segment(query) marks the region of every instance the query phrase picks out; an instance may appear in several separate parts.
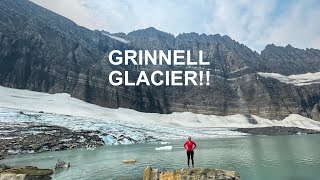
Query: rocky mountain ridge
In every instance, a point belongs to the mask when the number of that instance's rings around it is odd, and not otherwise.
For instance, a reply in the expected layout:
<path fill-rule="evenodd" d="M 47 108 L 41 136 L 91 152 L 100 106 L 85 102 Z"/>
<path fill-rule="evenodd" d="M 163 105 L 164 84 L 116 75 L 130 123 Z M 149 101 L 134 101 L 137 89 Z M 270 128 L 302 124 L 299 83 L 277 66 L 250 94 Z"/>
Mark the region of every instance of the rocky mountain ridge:
<path fill-rule="evenodd" d="M 299 114 L 320 121 L 320 84 L 314 84 L 303 86 L 297 86 L 281 82 L 276 79 L 261 77 L 257 72 L 279 73 L 285 75 L 300 74 L 320 71 L 320 50 L 312 49 L 303 50 L 294 48 L 292 46 L 280 47 L 273 45 L 268 45 L 260 54 L 226 36 L 191 33 L 180 34 L 176 37 L 170 34 L 151 28 L 134 31 L 127 34 L 121 33 L 109 34 L 105 31 L 92 31 L 78 25 L 66 18 L 26 0 L 2 0 L 0 6 L 0 85 L 15 88 L 52 93 L 68 93 L 75 97 L 97 105 L 113 108 L 124 107 L 146 112 L 168 113 L 186 111 L 205 114 L 226 115 L 240 113 L 245 115 L 250 122 L 254 123 L 251 113 L 269 119 L 282 119 L 292 113 Z M 198 50 L 204 50 L 204 61 L 210 61 L 210 66 L 205 68 L 210 71 L 210 86 L 192 86 L 180 87 L 164 86 L 156 87 L 143 85 L 135 87 L 120 86 L 116 87 L 107 82 L 109 73 L 114 70 L 129 71 L 131 80 L 137 79 L 140 70 L 144 70 L 150 73 L 156 69 L 167 70 L 185 70 L 191 68 L 196 71 L 205 67 L 143 66 L 113 66 L 108 61 L 108 53 L 114 49 L 123 51 L 127 49 L 144 50 L 171 50 L 178 49 L 191 50 L 191 58 L 198 57 Z M 121 42 L 116 38 L 122 38 L 131 42 L 129 43 Z"/>

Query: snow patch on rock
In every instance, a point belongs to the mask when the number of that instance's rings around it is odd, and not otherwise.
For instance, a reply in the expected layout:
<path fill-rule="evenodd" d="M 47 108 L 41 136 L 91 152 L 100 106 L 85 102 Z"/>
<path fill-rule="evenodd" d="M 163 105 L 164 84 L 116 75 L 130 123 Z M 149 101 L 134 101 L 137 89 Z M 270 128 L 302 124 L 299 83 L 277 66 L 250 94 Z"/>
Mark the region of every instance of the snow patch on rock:
<path fill-rule="evenodd" d="M 130 43 L 130 41 L 116 36 L 111 35 L 106 33 L 101 33 L 115 40 L 119 41 L 123 43 L 128 44 Z"/>
<path fill-rule="evenodd" d="M 292 84 L 298 86 L 302 86 L 307 85 L 320 83 L 320 72 L 312 73 L 301 74 L 286 76 L 276 73 L 267 73 L 259 72 L 258 74 L 263 77 L 269 78 L 273 78 L 278 80 L 281 82 L 288 84 Z"/>

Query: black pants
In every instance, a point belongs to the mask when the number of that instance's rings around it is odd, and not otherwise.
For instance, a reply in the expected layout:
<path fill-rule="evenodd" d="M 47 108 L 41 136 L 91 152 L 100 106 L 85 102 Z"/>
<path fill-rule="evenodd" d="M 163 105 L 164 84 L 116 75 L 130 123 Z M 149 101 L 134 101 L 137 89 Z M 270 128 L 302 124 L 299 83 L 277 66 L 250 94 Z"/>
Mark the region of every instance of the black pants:
<path fill-rule="evenodd" d="M 187 160 L 188 164 L 189 167 L 190 162 L 189 164 L 190 161 L 190 157 L 192 161 L 192 166 L 194 166 L 194 157 L 193 159 L 194 155 L 194 152 L 192 151 L 187 151 L 188 162 Z"/>

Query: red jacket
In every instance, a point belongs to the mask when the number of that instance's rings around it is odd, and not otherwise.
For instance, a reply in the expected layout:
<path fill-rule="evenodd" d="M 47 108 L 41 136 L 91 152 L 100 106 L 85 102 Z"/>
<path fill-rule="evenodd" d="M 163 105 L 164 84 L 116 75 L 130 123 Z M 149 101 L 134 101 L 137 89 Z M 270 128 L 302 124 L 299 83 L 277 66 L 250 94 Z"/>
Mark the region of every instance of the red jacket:
<path fill-rule="evenodd" d="M 184 143 L 184 147 L 187 151 L 188 152 L 192 151 L 197 147 L 196 143 L 195 143 L 192 141 L 187 141 Z"/>

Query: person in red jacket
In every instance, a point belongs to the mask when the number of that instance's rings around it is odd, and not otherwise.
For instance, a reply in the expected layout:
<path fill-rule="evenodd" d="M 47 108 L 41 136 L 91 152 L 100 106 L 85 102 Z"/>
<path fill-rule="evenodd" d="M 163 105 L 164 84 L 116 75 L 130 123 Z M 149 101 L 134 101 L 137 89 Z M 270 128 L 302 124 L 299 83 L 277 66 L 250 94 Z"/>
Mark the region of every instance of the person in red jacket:
<path fill-rule="evenodd" d="M 194 158 L 194 152 L 193 150 L 197 147 L 196 143 L 192 141 L 190 135 L 188 138 L 188 142 L 187 140 L 184 144 L 184 148 L 186 149 L 187 153 L 188 163 L 188 167 L 190 167 L 189 163 L 190 161 L 190 157 L 192 161 L 192 167 L 194 167 L 194 161 L 193 156 Z"/>

